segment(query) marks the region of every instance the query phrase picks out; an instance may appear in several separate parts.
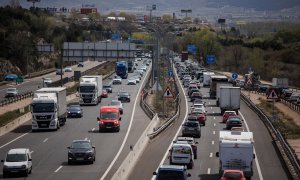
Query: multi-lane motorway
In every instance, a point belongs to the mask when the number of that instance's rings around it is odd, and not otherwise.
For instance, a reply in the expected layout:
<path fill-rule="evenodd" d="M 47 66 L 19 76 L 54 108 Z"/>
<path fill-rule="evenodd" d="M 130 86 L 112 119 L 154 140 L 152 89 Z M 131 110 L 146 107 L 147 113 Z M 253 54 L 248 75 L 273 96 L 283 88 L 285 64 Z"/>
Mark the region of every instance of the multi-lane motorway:
<path fill-rule="evenodd" d="M 62 180 L 69 179 L 89 179 L 93 180 L 100 179 L 110 179 L 130 150 L 130 146 L 135 144 L 141 134 L 150 122 L 150 120 L 143 112 L 139 105 L 141 85 L 145 83 L 146 76 L 150 74 L 150 65 L 141 82 L 136 85 L 126 85 L 128 80 L 122 80 L 122 85 L 113 85 L 113 93 L 109 94 L 109 98 L 104 98 L 98 106 L 83 106 L 83 118 L 73 119 L 67 119 L 67 124 L 55 132 L 39 132 L 31 133 L 31 122 L 26 123 L 21 127 L 1 137 L 0 138 L 0 153 L 1 159 L 4 159 L 6 154 L 9 149 L 27 147 L 32 151 L 33 165 L 33 170 L 27 179 L 37 179 L 35 180 L 48 179 Z M 99 116 L 99 108 L 100 106 L 109 104 L 111 100 L 117 98 L 117 93 L 122 90 L 131 93 L 131 103 L 123 103 L 124 109 L 124 113 L 122 116 L 121 129 L 119 133 L 110 132 L 104 133 L 99 133 L 98 130 L 97 116 Z M 92 164 L 85 164 L 67 165 L 67 148 L 74 139 L 90 139 L 94 146 L 96 146 L 96 161 Z M 113 79 L 109 78 L 103 82 L 107 83 Z M 2 164 L 0 168 L 2 169 Z"/>
<path fill-rule="evenodd" d="M 192 175 L 189 179 L 194 180 L 199 179 L 210 180 L 215 180 L 219 178 L 218 171 L 219 173 L 219 160 L 215 155 L 219 150 L 218 144 L 219 142 L 219 131 L 225 129 L 225 124 L 221 123 L 222 119 L 219 107 L 216 106 L 216 101 L 208 98 L 209 96 L 209 88 L 201 88 L 201 91 L 204 96 L 204 101 L 206 102 L 207 118 L 206 126 L 201 128 L 202 134 L 201 138 L 196 140 L 198 143 L 198 157 L 195 161 L 194 168 L 187 171 Z M 241 102 L 240 116 L 244 119 L 243 126 L 246 131 L 252 131 L 254 134 L 254 142 L 256 158 L 254 164 L 254 175 L 251 179 L 258 180 L 267 180 L 272 179 L 285 180 L 289 179 L 275 149 L 267 129 L 257 115 L 243 102 Z M 182 87 L 181 82 L 177 80 L 177 82 L 180 88 L 181 105 L 179 118 L 164 132 L 159 135 L 159 137 L 152 141 L 145 151 L 130 175 L 130 180 L 149 179 L 153 178 L 151 173 L 154 171 L 162 164 L 169 164 L 168 153 L 171 144 L 176 137 L 181 135 L 181 124 L 186 119 L 191 103 L 186 95 L 186 90 Z"/>
<path fill-rule="evenodd" d="M 5 99 L 6 88 L 11 87 L 15 87 L 18 89 L 18 93 L 21 94 L 29 92 L 33 92 L 39 88 L 37 87 L 42 87 L 43 78 L 51 78 L 53 82 L 56 81 L 58 81 L 61 77 L 60 75 L 56 75 L 56 72 L 53 72 L 53 73 L 29 79 L 24 79 L 26 80 L 22 83 L 17 85 L 13 82 L 10 83 L 2 86 L 0 86 L 0 101 Z M 64 73 L 63 78 L 68 77 L 70 77 L 74 75 L 74 70 L 78 70 L 85 71 L 100 64 L 104 63 L 105 62 L 91 61 L 85 61 L 84 63 L 84 67 L 77 67 L 77 65 L 72 66 L 73 72 L 66 72 Z"/>

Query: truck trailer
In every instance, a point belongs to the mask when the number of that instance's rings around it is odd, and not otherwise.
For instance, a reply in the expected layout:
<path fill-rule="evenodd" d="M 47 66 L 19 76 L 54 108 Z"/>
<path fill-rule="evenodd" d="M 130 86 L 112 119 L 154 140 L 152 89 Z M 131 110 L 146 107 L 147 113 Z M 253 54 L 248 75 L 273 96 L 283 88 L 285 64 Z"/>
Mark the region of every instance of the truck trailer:
<path fill-rule="evenodd" d="M 96 105 L 101 102 L 102 86 L 103 88 L 102 81 L 102 76 L 100 75 L 91 76 L 93 75 L 86 75 L 88 76 L 83 76 L 80 78 L 79 89 L 79 98 L 80 96 L 79 104 L 82 105 Z"/>
<path fill-rule="evenodd" d="M 34 97 L 32 101 L 31 107 L 32 115 L 32 131 L 47 129 L 50 130 L 56 130 L 60 128 L 60 126 L 64 125 L 66 121 L 67 115 L 66 87 L 52 87 L 50 88 L 42 88 L 38 90 L 34 93 Z"/>
<path fill-rule="evenodd" d="M 227 76 L 221 75 L 212 75 L 210 79 L 210 88 L 209 95 L 210 93 L 210 98 L 216 98 L 217 84 L 218 83 L 224 83 L 228 82 L 228 80 Z"/>
<path fill-rule="evenodd" d="M 224 86 L 220 86 L 220 96 L 219 103 L 221 111 L 221 115 L 223 115 L 224 112 L 228 110 L 235 111 L 236 111 L 236 114 L 238 114 L 238 110 L 240 109 L 240 97 L 241 91 L 240 87 L 234 87 Z"/>
<path fill-rule="evenodd" d="M 222 175 L 225 169 L 226 170 L 239 170 L 243 171 L 244 174 L 247 179 L 250 179 L 253 175 L 253 162 L 255 158 L 254 149 L 254 145 L 253 134 L 252 132 L 236 131 L 220 131 L 219 140 L 219 152 L 216 153 L 216 156 L 219 157 L 219 174 Z"/>
<path fill-rule="evenodd" d="M 215 74 L 214 72 L 204 72 L 203 75 L 203 87 L 208 86 L 210 86 L 210 79 L 212 75 L 216 75 Z"/>

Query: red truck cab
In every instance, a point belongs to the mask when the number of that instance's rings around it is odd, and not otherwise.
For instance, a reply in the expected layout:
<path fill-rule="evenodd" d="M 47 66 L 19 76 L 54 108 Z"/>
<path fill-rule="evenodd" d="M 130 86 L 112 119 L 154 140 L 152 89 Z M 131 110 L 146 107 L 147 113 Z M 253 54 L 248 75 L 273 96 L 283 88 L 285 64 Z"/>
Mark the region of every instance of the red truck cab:
<path fill-rule="evenodd" d="M 118 132 L 120 131 L 120 122 L 121 120 L 119 108 L 115 106 L 102 106 L 100 109 L 100 117 L 97 118 L 97 120 L 99 124 L 99 132 L 101 132 L 104 130 L 112 130 Z"/>

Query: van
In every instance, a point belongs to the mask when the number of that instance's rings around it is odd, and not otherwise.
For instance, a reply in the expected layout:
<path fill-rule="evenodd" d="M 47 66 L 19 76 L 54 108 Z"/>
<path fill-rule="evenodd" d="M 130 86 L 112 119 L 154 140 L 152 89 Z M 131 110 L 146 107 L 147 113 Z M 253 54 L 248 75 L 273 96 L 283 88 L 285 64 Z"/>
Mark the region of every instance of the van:
<path fill-rule="evenodd" d="M 120 126 L 121 116 L 120 112 L 119 107 L 113 106 L 102 106 L 100 109 L 100 117 L 97 117 L 97 120 L 99 124 L 99 132 L 101 132 L 105 130 L 110 130 L 118 132 L 120 131 Z"/>
<path fill-rule="evenodd" d="M 26 178 L 31 172 L 32 170 L 32 159 L 30 150 L 26 148 L 16 148 L 18 149 L 13 149 L 9 150 L 4 161 L 3 159 L 1 162 L 4 162 L 3 169 L 3 177 L 5 178 L 9 177 L 10 174 L 17 173 L 21 173 L 25 175 Z"/>
<path fill-rule="evenodd" d="M 169 157 L 170 165 L 186 165 L 188 169 L 192 169 L 194 165 L 194 157 L 193 150 L 190 144 L 174 143 L 169 151 L 170 153 Z"/>
<path fill-rule="evenodd" d="M 156 175 L 156 179 L 154 180 L 187 180 L 187 178 L 191 176 L 187 171 L 185 167 L 184 166 L 170 165 L 161 165 L 158 170 L 157 172 L 153 172 L 153 175 Z"/>

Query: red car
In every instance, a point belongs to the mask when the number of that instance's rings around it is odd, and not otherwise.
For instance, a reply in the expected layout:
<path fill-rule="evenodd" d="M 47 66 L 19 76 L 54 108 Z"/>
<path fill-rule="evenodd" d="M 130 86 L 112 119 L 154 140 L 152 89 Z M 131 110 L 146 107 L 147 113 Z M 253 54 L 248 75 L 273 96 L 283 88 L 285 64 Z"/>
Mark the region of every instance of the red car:
<path fill-rule="evenodd" d="M 224 170 L 223 176 L 222 176 L 220 180 L 246 180 L 245 175 L 244 177 L 243 171 L 239 170 Z"/>
<path fill-rule="evenodd" d="M 229 117 L 232 116 L 237 116 L 236 112 L 234 111 L 225 111 L 223 115 L 223 121 L 221 122 L 226 123 Z"/>
<path fill-rule="evenodd" d="M 103 90 L 101 96 L 103 98 L 107 98 L 108 96 L 108 92 L 105 90 Z"/>
<path fill-rule="evenodd" d="M 206 115 L 203 113 L 199 113 L 193 112 L 189 115 L 192 116 L 196 116 L 199 123 L 200 124 L 204 126 L 205 126 L 206 122 Z"/>

